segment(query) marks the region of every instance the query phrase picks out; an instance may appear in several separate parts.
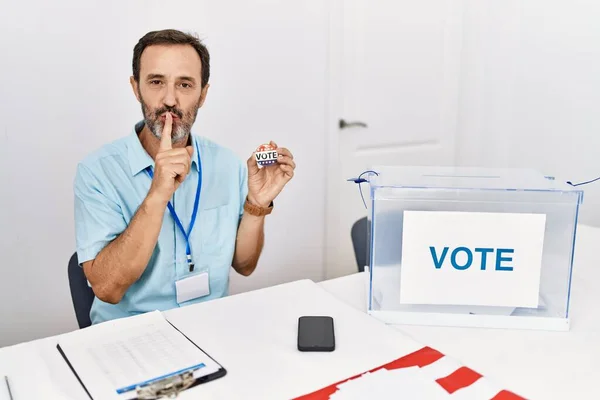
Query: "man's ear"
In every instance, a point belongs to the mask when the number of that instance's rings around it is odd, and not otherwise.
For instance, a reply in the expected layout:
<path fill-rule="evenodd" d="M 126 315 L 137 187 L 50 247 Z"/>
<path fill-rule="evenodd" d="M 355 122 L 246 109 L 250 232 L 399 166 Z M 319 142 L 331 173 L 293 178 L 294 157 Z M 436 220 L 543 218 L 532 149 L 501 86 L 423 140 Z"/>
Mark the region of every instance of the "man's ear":
<path fill-rule="evenodd" d="M 210 86 L 210 84 L 206 84 L 204 88 L 202 89 L 201 94 L 199 105 L 199 109 L 203 105 L 207 95 L 208 90 Z"/>
<path fill-rule="evenodd" d="M 141 100 L 139 94 L 139 84 L 132 75 L 130 78 L 130 83 L 132 87 L 132 89 L 139 103 Z"/>

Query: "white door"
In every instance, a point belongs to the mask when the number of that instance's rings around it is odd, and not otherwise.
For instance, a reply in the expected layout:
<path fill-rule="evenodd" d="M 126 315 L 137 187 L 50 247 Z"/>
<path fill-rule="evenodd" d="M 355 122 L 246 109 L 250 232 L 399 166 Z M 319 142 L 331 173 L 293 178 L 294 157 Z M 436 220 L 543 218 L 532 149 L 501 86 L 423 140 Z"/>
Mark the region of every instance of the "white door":
<path fill-rule="evenodd" d="M 455 161 L 455 141 L 457 122 L 463 3 L 455 0 L 390 1 L 378 0 L 346 0 L 335 3 L 331 16 L 331 82 L 329 156 L 326 229 L 326 275 L 329 279 L 357 271 L 350 234 L 352 223 L 367 214 L 356 185 L 345 180 L 355 177 L 372 165 L 452 165 Z M 349 125 L 341 129 L 340 120 Z M 368 190 L 363 190 L 367 202 Z"/>

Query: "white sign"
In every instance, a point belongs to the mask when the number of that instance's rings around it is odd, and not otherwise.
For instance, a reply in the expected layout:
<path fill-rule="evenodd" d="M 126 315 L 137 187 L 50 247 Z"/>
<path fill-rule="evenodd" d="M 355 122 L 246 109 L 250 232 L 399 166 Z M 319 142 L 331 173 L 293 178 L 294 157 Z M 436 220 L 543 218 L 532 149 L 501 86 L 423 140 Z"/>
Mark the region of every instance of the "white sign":
<path fill-rule="evenodd" d="M 405 211 L 403 221 L 401 278 L 400 287 L 400 303 L 407 304 L 502 306 L 507 307 L 538 307 L 538 301 L 543 245 L 546 218 L 545 214 L 415 211 Z"/>

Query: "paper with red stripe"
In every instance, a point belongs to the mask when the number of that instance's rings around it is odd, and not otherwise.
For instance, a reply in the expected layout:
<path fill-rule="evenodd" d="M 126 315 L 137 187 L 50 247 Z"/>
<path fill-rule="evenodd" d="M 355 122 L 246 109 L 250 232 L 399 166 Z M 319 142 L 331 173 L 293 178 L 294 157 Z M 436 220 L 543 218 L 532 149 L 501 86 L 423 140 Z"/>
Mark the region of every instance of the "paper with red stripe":
<path fill-rule="evenodd" d="M 293 400 L 325 400 L 338 391 L 338 385 L 359 378 L 365 373 L 372 373 L 381 369 L 394 370 L 412 367 L 419 367 L 423 374 L 443 388 L 449 395 L 451 399 L 478 399 L 501 400 L 524 400 L 524 398 L 502 388 L 499 388 L 480 374 L 437 351 L 429 347 L 424 347 L 417 351 L 397 359 L 391 362 L 356 375 L 313 392 L 296 398 Z"/>

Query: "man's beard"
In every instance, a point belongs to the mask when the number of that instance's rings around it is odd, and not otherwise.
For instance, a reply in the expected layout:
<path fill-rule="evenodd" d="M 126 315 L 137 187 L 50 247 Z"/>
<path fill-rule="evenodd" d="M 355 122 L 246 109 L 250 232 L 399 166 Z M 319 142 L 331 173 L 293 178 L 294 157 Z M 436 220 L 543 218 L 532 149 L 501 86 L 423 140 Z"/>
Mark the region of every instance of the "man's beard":
<path fill-rule="evenodd" d="M 169 112 L 177 116 L 178 120 L 173 122 L 173 126 L 171 135 L 173 144 L 180 142 L 188 136 L 191 132 L 192 125 L 194 124 L 197 114 L 199 106 L 199 101 L 197 106 L 184 113 L 183 111 L 175 107 L 170 107 L 164 106 L 151 112 L 150 109 L 146 104 L 140 94 L 141 103 L 145 124 L 156 138 L 161 139 L 164 125 L 160 118 L 162 114 Z"/>

